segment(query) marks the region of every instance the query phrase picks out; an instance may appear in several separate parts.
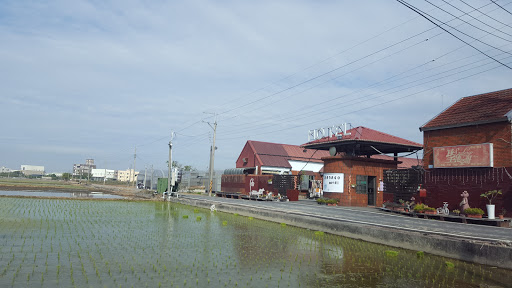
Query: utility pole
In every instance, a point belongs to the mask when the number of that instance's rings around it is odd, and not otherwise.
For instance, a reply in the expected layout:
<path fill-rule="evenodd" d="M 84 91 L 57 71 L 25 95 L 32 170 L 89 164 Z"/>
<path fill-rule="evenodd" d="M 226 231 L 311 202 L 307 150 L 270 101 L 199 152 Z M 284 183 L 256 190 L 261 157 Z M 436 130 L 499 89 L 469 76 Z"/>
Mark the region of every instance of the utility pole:
<path fill-rule="evenodd" d="M 147 168 L 145 165 L 145 171 L 143 185 L 144 189 L 146 189 L 146 180 Z"/>
<path fill-rule="evenodd" d="M 154 185 L 153 179 L 154 181 L 153 172 L 154 174 L 153 165 L 151 165 L 151 183 L 150 181 L 151 185 L 150 190 L 152 190 Z"/>
<path fill-rule="evenodd" d="M 168 170 L 168 186 L 167 188 L 168 194 L 169 196 L 172 191 L 171 188 L 172 168 L 172 141 L 175 133 L 171 132 L 171 138 L 169 142 L 169 151 Z"/>
<path fill-rule="evenodd" d="M 134 187 L 136 187 L 136 176 L 135 178 L 136 171 L 135 173 L 136 169 L 136 145 L 135 147 L 134 158 L 133 171 Z M 130 173 L 131 175 L 131 170 Z"/>
<path fill-rule="evenodd" d="M 214 112 L 214 120 L 213 127 L 211 123 L 207 122 L 207 123 L 213 130 L 214 131 L 213 136 L 213 143 L 211 149 L 210 157 L 209 176 L 209 194 L 208 194 L 211 198 L 212 192 L 213 179 L 214 167 L 214 162 L 216 146 L 215 147 L 216 133 L 217 123 L 216 114 Z"/>

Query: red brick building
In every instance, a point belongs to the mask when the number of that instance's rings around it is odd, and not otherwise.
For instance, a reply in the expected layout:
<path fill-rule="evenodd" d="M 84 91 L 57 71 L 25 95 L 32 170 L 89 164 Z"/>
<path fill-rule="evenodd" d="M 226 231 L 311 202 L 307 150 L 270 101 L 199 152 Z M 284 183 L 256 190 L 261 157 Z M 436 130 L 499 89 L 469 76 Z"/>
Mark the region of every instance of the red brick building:
<path fill-rule="evenodd" d="M 331 155 L 323 158 L 324 164 L 323 174 L 324 194 L 325 198 L 335 198 L 340 200 L 339 205 L 348 206 L 381 206 L 384 200 L 383 190 L 379 188 L 381 179 L 383 179 L 384 170 L 397 169 L 401 163 L 398 153 L 412 153 L 422 149 L 422 145 L 414 142 L 361 126 L 349 130 L 344 134 L 339 134 L 315 140 L 303 145 L 309 149 L 329 150 Z M 395 154 L 393 157 L 379 154 Z M 420 161 L 416 159 L 416 165 L 421 165 Z M 414 163 L 407 157 L 408 164 Z"/>
<path fill-rule="evenodd" d="M 297 145 L 291 145 L 249 140 L 247 141 L 236 162 L 236 169 L 227 169 L 222 177 L 222 192 L 249 194 L 249 191 L 263 189 L 266 191 L 278 192 L 272 184 L 273 175 L 298 175 L 299 173 L 308 175 L 315 179 L 321 179 L 320 173 L 323 168 L 323 162 L 321 158 L 329 155 L 328 151 L 321 151 L 306 149 Z"/>
<path fill-rule="evenodd" d="M 427 204 L 436 207 L 441 207 L 443 202 L 448 201 L 450 209 L 458 209 L 458 204 L 461 200 L 460 193 L 466 190 L 470 193 L 469 202 L 471 207 L 485 208 L 486 200 L 478 195 L 489 190 L 501 189 L 504 194 L 496 200 L 496 211 L 500 212 L 503 207 L 512 211 L 512 89 L 498 91 L 462 98 L 425 124 L 420 129 L 424 135 L 424 149 L 425 187 L 427 191 Z"/>

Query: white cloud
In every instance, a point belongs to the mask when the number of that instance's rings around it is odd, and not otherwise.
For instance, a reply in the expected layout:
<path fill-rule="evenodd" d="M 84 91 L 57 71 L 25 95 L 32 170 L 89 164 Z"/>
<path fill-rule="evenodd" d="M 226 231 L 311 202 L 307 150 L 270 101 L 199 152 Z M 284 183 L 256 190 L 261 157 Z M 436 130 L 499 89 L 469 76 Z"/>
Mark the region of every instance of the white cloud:
<path fill-rule="evenodd" d="M 409 40 L 403 40 L 433 26 L 396 2 L 319 1 L 174 1 L 170 2 L 110 1 L 78 1 L 30 2 L 14 1 L 0 3 L 0 77 L 3 81 L 0 102 L 3 119 L 10 119 L 2 132 L 10 137 L 0 141 L 1 151 L 16 151 L 2 157 L 3 165 L 15 167 L 33 157 L 41 161 L 53 171 L 64 170 L 87 157 L 124 169 L 132 163 L 134 146 L 139 145 L 140 165 L 165 166 L 168 136 L 171 130 L 198 137 L 177 136 L 174 156 L 178 161 L 204 169 L 208 164 L 210 127 L 200 120 L 207 117 L 205 111 L 219 113 L 216 168 L 228 168 L 233 166 L 247 139 L 294 144 L 306 142 L 308 129 L 345 122 L 365 126 L 422 143 L 419 127 L 460 97 L 509 88 L 510 70 L 501 68 L 443 86 L 439 86 L 484 69 L 461 72 L 464 68 L 433 76 L 449 69 L 479 61 L 488 62 L 490 67 L 497 64 L 437 28 Z M 451 18 L 425 2 L 421 8 L 447 21 Z M 504 13 L 490 5 L 481 9 L 492 16 L 506 21 Z M 487 35 L 484 41 L 509 50 L 504 41 Z M 455 19 L 451 24 L 476 35 L 483 35 Z M 394 82 L 367 87 L 397 74 Z M 495 55 L 493 48 L 477 46 Z M 475 6 L 486 5 L 473 0 Z"/>

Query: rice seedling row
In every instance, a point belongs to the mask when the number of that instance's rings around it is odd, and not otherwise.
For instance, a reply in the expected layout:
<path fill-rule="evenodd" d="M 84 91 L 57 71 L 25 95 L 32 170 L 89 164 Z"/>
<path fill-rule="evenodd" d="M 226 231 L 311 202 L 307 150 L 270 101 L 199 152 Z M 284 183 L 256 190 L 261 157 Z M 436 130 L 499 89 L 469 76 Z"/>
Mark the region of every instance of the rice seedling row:
<path fill-rule="evenodd" d="M 360 241 L 277 223 L 272 223 L 238 215 L 233 215 L 166 202 L 88 201 L 68 199 L 46 199 L 2 198 L 0 204 L 0 287 L 324 287 L 328 286 L 375 287 L 477 287 L 481 284 L 503 286 L 512 280 L 509 271 Z"/>

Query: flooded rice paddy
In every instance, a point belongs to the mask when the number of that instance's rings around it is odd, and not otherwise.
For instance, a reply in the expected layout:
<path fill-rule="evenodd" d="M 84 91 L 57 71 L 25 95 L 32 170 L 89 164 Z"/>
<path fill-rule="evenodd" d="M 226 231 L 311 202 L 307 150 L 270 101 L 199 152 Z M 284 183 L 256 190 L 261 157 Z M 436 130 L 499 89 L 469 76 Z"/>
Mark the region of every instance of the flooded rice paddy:
<path fill-rule="evenodd" d="M 71 192 L 49 191 L 6 191 L 0 190 L 0 196 L 17 196 L 40 197 L 48 197 L 71 198 L 84 198 L 107 199 L 122 199 L 125 197 L 121 196 L 112 194 L 106 194 L 102 192 Z"/>
<path fill-rule="evenodd" d="M 246 217 L 200 209 L 168 202 L 92 201 L 65 199 L 33 199 L 0 197 L 0 287 L 510 287 L 512 276 L 510 271 L 370 243 Z"/>

